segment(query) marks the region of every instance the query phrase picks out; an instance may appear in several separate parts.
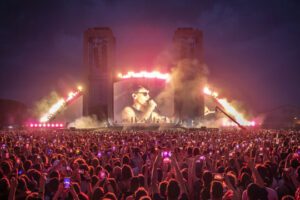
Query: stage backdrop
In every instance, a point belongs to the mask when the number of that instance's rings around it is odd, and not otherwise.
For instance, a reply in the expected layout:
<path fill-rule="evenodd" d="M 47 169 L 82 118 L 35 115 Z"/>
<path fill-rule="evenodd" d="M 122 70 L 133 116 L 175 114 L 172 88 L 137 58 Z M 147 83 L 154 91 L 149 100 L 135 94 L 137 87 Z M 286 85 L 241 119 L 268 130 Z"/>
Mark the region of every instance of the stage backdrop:
<path fill-rule="evenodd" d="M 168 83 L 164 80 L 157 79 L 137 78 L 132 78 L 128 79 L 124 79 L 114 83 L 114 122 L 118 124 L 127 123 L 168 123 L 173 122 L 172 120 L 174 116 L 174 92 L 168 87 Z M 135 111 L 137 115 L 141 114 L 139 111 L 135 110 L 133 105 L 134 101 L 133 94 L 141 88 L 144 88 L 143 91 L 149 91 L 149 97 L 144 97 L 156 102 L 157 106 L 153 112 L 161 117 L 159 121 L 153 118 L 146 121 L 140 121 L 136 119 L 124 120 L 124 109 L 129 108 Z M 143 93 L 138 95 L 145 95 Z M 147 103 L 144 105 L 147 106 Z"/>

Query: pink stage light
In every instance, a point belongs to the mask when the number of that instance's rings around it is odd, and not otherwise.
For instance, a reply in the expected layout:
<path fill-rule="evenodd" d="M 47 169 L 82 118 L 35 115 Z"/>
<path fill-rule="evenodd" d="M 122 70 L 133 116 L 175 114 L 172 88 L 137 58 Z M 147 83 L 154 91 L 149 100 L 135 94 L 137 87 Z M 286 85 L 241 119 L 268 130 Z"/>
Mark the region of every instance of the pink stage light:
<path fill-rule="evenodd" d="M 35 128 L 43 128 L 41 127 L 48 128 L 57 128 L 62 127 L 60 128 L 64 127 L 64 124 L 62 123 L 31 123 L 27 125 L 28 127 Z"/>

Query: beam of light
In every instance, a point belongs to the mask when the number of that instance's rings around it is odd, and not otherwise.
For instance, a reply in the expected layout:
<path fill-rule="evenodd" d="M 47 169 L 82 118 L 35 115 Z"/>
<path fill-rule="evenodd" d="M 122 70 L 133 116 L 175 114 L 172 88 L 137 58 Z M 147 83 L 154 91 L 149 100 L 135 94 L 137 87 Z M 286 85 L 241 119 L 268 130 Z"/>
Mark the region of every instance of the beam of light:
<path fill-rule="evenodd" d="M 161 73 L 157 71 L 148 72 L 146 71 L 136 72 L 130 71 L 126 73 L 128 74 L 124 74 L 120 73 L 119 72 L 118 77 L 122 79 L 137 78 L 145 78 L 154 79 L 152 78 L 160 79 L 164 80 L 169 81 L 171 77 L 170 74 L 166 73 Z"/>
<path fill-rule="evenodd" d="M 50 107 L 49 111 L 43 115 L 40 119 L 40 122 L 43 123 L 48 122 L 52 116 L 53 117 L 61 108 L 62 110 L 62 106 L 63 108 L 65 104 L 66 103 L 64 99 L 60 99 L 60 100 Z"/>
<path fill-rule="evenodd" d="M 68 95 L 67 99 L 64 101 L 68 102 L 72 100 L 73 99 L 75 99 L 73 98 L 77 96 L 79 92 L 77 91 L 75 92 L 70 92 Z"/>
<path fill-rule="evenodd" d="M 80 86 L 79 85 L 76 91 L 74 91 L 70 92 L 66 98 L 62 98 L 58 100 L 55 104 L 51 106 L 47 113 L 44 113 L 40 119 L 40 123 L 45 123 L 50 121 L 58 112 L 62 110 L 62 108 L 63 108 L 68 105 L 75 99 L 82 95 L 82 87 Z"/>
<path fill-rule="evenodd" d="M 248 121 L 241 113 L 237 111 L 235 107 L 230 104 L 225 98 L 219 98 L 217 93 L 209 89 L 207 86 L 203 88 L 203 93 L 212 97 L 224 108 L 226 112 L 234 118 L 237 122 L 243 126 L 254 126 L 256 125 L 255 121 Z M 236 124 L 232 122 L 227 119 L 225 120 L 223 120 L 223 126 L 233 126 L 237 125 Z"/>

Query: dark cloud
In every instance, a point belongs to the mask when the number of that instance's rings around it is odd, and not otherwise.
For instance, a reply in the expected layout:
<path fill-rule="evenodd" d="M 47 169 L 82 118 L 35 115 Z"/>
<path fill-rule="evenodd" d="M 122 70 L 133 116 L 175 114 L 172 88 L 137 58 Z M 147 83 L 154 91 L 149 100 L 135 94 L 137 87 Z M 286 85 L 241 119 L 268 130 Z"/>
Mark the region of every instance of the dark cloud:
<path fill-rule="evenodd" d="M 164 57 L 166 51 L 171 45 L 173 34 L 176 28 L 182 26 L 192 26 L 203 30 L 204 38 L 205 60 L 210 70 L 209 80 L 231 97 L 239 99 L 249 106 L 257 110 L 261 110 L 282 104 L 295 104 L 300 102 L 298 57 L 300 50 L 300 11 L 300 3 L 296 0 L 249 1 L 245 0 L 202 0 L 170 0 L 160 1 L 138 0 L 44 0 L 5 0 L 0 2 L 0 97 L 17 99 L 29 104 L 51 91 L 82 80 L 83 67 L 82 62 L 82 43 L 83 31 L 90 27 L 99 26 L 108 26 L 112 28 L 117 40 L 117 65 L 122 67 L 151 65 Z"/>

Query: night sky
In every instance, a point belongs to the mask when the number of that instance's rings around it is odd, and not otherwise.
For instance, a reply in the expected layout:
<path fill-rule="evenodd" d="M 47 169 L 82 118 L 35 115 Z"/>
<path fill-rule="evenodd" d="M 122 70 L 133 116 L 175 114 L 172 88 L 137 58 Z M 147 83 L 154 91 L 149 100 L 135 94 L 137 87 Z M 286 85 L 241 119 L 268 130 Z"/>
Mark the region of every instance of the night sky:
<path fill-rule="evenodd" d="M 294 0 L 166 0 L 162 1 L 146 0 L 32 0 L 0 0 L 0 98 L 20 100 L 29 106 L 54 90 L 62 91 L 83 80 L 83 32 L 90 27 L 110 26 L 116 38 L 117 52 L 117 67 L 137 66 L 141 67 L 167 63 L 169 58 L 168 51 L 171 47 L 174 31 L 179 27 L 193 27 L 202 30 L 204 34 L 204 43 L 205 61 L 209 69 L 209 82 L 231 100 L 237 100 L 243 103 L 247 110 L 258 113 L 283 105 L 300 105 L 300 0 Z"/>

